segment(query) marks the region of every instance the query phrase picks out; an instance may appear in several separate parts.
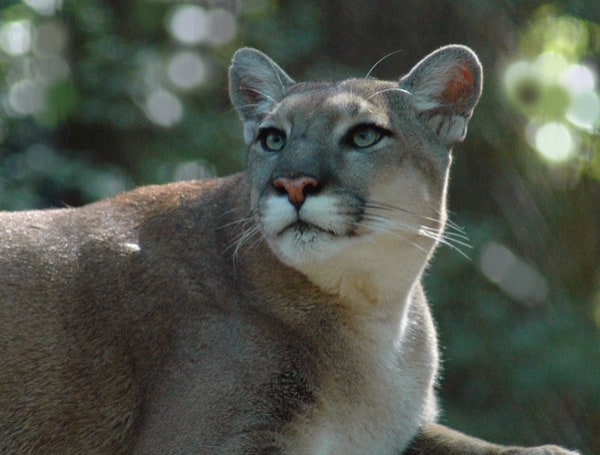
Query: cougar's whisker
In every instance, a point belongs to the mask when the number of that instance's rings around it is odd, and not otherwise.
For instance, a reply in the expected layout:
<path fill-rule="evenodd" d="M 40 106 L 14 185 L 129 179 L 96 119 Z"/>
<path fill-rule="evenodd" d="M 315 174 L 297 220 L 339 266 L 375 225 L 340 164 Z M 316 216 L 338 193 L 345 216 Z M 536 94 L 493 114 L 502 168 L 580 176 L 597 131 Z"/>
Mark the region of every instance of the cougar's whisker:
<path fill-rule="evenodd" d="M 218 226 L 213 230 L 220 230 L 224 229 L 228 227 L 234 226 L 248 222 L 252 221 L 253 220 L 253 216 L 249 215 L 251 216 L 241 218 Z"/>
<path fill-rule="evenodd" d="M 249 250 L 254 246 L 260 241 L 260 231 L 256 225 L 252 225 L 249 229 L 245 229 L 232 244 L 227 247 L 226 251 L 234 247 L 232 255 L 235 263 L 243 247 Z M 254 238 L 254 240 L 251 244 L 249 241 Z"/>
<path fill-rule="evenodd" d="M 390 57 L 397 54 L 404 51 L 402 50 L 404 49 L 398 49 L 391 52 L 390 52 L 381 58 L 374 64 L 372 66 L 367 73 L 364 78 L 367 79 L 370 77 L 371 73 L 375 70 L 378 65 Z"/>
<path fill-rule="evenodd" d="M 236 111 L 237 108 L 233 107 L 231 108 L 230 108 L 221 113 L 219 117 L 221 118 L 226 116 L 230 114 L 232 112 Z M 241 110 L 242 109 L 244 108 L 255 107 L 259 106 L 259 103 L 250 103 L 246 104 L 240 105 Z"/>
<path fill-rule="evenodd" d="M 393 91 L 403 93 L 410 95 L 412 95 L 409 91 L 396 87 L 392 88 L 389 88 L 378 91 L 372 94 L 365 99 L 369 100 L 373 97 L 383 93 Z"/>
<path fill-rule="evenodd" d="M 416 248 L 425 253 L 427 253 L 427 250 L 421 246 L 403 236 L 402 233 L 405 232 L 417 233 L 412 230 L 391 229 L 387 226 L 385 226 L 385 220 L 382 224 L 382 220 L 366 220 L 365 218 L 366 223 L 363 223 L 364 226 L 370 228 L 375 231 L 379 233 L 387 233 L 395 237 L 407 242 Z"/>
<path fill-rule="evenodd" d="M 468 238 L 459 226 L 454 224 L 450 224 L 447 231 L 434 227 L 421 224 L 414 224 L 397 219 L 393 219 L 388 216 L 392 213 L 409 214 L 428 221 L 436 223 L 442 229 L 442 221 L 431 217 L 416 214 L 409 210 L 384 204 L 369 202 L 367 206 L 369 210 L 364 216 L 365 226 L 373 228 L 375 226 L 378 232 L 386 232 L 394 235 L 397 232 L 405 232 L 419 235 L 437 241 L 441 244 L 446 245 L 457 252 L 465 258 L 470 259 L 469 256 L 460 248 L 466 248 L 471 249 L 472 247 L 468 242 Z"/>
<path fill-rule="evenodd" d="M 442 226 L 443 221 L 439 219 L 419 214 L 413 211 L 404 208 L 391 205 L 373 202 L 366 202 L 366 209 L 379 210 L 386 212 L 396 212 L 413 216 L 419 218 L 423 220 L 432 222 Z"/>

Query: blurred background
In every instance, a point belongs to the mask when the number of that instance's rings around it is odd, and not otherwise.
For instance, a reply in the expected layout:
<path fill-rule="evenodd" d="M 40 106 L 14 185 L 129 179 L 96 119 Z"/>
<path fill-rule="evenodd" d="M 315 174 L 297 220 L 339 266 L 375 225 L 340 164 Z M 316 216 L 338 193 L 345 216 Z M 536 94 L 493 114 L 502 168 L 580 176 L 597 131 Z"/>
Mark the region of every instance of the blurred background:
<path fill-rule="evenodd" d="M 440 391 L 443 408 L 442 421 L 458 429 L 502 443 L 535 444 L 551 442 L 578 448 L 587 455 L 600 453 L 600 1 L 530 1 L 316 0 L 226 0 L 180 2 L 152 0 L 0 0 L 0 209 L 13 210 L 48 207 L 77 206 L 141 185 L 230 174 L 243 168 L 245 156 L 240 123 L 228 103 L 226 72 L 233 51 L 240 46 L 254 46 L 268 53 L 296 79 L 330 79 L 363 75 L 383 56 L 372 75 L 385 79 L 397 79 L 429 51 L 448 43 L 467 44 L 479 54 L 485 70 L 484 95 L 470 125 L 468 139 L 456 148 L 450 195 L 451 218 L 469 237 L 468 245 L 442 246 L 427 273 L 426 284 L 439 328 L 444 360 Z"/>

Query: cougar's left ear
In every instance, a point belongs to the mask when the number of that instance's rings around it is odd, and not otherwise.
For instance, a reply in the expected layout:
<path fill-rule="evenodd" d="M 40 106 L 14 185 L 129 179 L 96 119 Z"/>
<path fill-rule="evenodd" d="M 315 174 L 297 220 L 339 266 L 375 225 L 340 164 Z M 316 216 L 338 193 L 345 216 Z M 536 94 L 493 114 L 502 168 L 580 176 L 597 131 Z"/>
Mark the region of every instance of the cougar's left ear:
<path fill-rule="evenodd" d="M 284 97 L 286 88 L 294 82 L 273 60 L 263 53 L 255 49 L 249 48 L 241 48 L 234 54 L 229 71 L 229 92 L 232 103 L 239 114 L 244 124 L 244 137 L 247 144 L 251 143 L 256 133 L 257 126 L 264 116 Z"/>
<path fill-rule="evenodd" d="M 451 146 L 455 143 L 463 140 L 466 134 L 467 126 L 469 120 L 481 94 L 482 86 L 482 70 L 481 65 L 475 53 L 465 46 L 451 45 L 439 49 L 430 54 L 423 59 L 404 77 L 400 81 L 400 87 L 413 95 L 413 102 L 419 116 L 425 123 L 427 128 L 447 146 Z"/>

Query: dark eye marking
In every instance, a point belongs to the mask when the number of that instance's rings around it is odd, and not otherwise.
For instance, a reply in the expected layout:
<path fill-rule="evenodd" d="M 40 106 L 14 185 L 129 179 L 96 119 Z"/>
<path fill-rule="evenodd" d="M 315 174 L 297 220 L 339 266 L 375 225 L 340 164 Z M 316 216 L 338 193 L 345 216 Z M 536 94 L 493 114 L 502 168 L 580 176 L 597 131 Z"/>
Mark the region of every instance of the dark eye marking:
<path fill-rule="evenodd" d="M 265 151 L 274 152 L 280 151 L 285 145 L 287 140 L 286 135 L 283 131 L 273 127 L 268 127 L 264 128 L 261 128 L 258 133 L 257 139 L 261 144 L 262 147 Z"/>
<path fill-rule="evenodd" d="M 392 132 L 384 128 L 374 124 L 364 123 L 366 124 L 360 124 L 353 127 L 347 132 L 342 141 L 344 145 L 356 149 L 364 149 L 372 146 L 376 144 L 384 137 L 391 136 Z"/>

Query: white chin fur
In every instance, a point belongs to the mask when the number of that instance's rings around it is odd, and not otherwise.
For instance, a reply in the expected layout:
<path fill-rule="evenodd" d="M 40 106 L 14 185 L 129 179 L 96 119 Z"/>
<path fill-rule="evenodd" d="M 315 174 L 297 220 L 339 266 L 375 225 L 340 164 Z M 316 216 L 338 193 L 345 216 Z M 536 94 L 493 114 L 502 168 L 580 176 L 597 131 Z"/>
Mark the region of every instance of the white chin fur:
<path fill-rule="evenodd" d="M 321 196 L 308 198 L 303 205 L 298 219 L 296 211 L 285 196 L 270 197 L 266 202 L 261 214 L 261 226 L 263 234 L 272 250 L 282 262 L 292 267 L 300 269 L 304 266 L 324 261 L 340 252 L 349 240 L 344 234 L 348 232 L 349 228 L 347 220 L 336 213 L 336 198 L 323 195 Z M 299 220 L 318 227 L 314 229 L 301 230 L 287 227 Z"/>
<path fill-rule="evenodd" d="M 301 233 L 294 230 L 290 230 L 278 236 L 267 238 L 267 242 L 272 250 L 281 261 L 287 265 L 302 271 L 305 267 L 323 262 L 331 258 L 342 251 L 350 238 L 342 237 L 338 237 L 323 231 L 313 231 Z"/>

